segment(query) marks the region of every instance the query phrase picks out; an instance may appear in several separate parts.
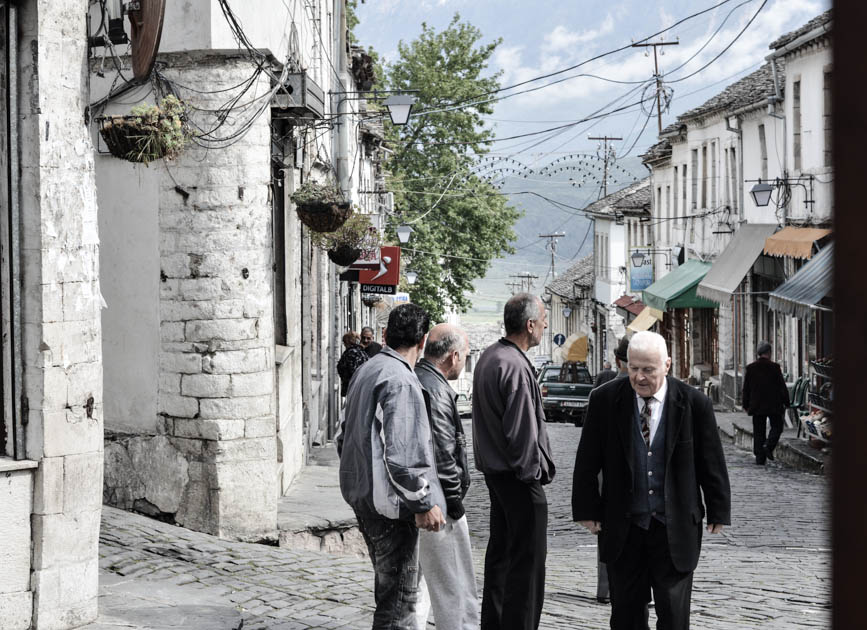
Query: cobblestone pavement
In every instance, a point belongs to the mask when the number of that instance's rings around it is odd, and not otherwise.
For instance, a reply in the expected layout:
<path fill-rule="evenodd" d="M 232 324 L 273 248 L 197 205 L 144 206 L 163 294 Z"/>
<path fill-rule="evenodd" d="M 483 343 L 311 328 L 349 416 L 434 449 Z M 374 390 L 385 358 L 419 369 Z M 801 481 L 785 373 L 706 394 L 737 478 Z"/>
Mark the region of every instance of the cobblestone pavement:
<path fill-rule="evenodd" d="M 105 507 L 100 552 L 103 581 L 129 579 L 139 584 L 182 585 L 186 593 L 197 591 L 210 602 L 222 601 L 237 612 L 245 630 L 289 630 L 312 628 L 369 629 L 372 610 L 372 572 L 366 559 L 225 541 L 115 509 Z M 792 628 L 825 628 L 830 626 L 830 557 L 825 478 L 789 471 L 774 464 L 757 467 L 748 455 L 727 445 L 726 450 L 734 497 L 734 524 L 720 536 L 705 535 L 702 557 L 695 576 L 692 627 L 697 629 Z M 596 557 L 595 538 L 570 521 L 571 471 L 580 430 L 568 425 L 549 425 L 558 468 L 557 479 L 547 488 L 549 504 L 549 544 L 547 590 L 541 628 L 608 628 L 609 607 L 595 602 Z M 476 475 L 466 504 L 480 586 L 487 531 L 487 493 L 482 479 Z M 123 627 L 152 627 L 132 624 Z"/>

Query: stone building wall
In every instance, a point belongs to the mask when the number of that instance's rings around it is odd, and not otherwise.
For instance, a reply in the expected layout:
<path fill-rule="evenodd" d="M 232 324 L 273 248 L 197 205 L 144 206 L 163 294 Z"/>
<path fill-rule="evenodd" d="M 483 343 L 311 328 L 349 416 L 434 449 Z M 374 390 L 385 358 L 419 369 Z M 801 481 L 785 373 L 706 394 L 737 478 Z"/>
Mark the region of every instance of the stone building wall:
<path fill-rule="evenodd" d="M 275 360 L 272 278 L 272 229 L 270 196 L 270 120 L 267 110 L 241 139 L 226 147 L 208 149 L 193 145 L 162 169 L 157 190 L 148 191 L 158 208 L 159 258 L 159 349 L 157 417 L 154 431 L 111 433 L 112 419 L 107 419 L 105 501 L 110 504 L 151 514 L 193 529 L 225 537 L 252 540 L 276 537 L 277 479 Z M 165 56 L 167 76 L 182 86 L 215 91 L 241 84 L 253 73 L 247 58 L 182 53 Z M 225 93 L 192 95 L 197 110 L 217 109 L 229 96 Z M 237 112 L 217 133 L 225 137 L 250 117 L 247 112 Z M 199 111 L 196 122 L 204 129 L 214 125 L 214 117 Z M 269 89 L 266 77 L 253 93 L 260 96 Z M 142 418 L 145 427 L 153 418 Z"/>

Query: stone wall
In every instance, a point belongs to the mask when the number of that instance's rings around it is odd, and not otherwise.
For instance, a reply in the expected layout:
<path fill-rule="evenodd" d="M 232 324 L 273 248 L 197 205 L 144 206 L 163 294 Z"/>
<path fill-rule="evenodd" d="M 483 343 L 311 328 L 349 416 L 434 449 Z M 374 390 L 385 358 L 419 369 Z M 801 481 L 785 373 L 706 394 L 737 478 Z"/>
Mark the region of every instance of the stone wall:
<path fill-rule="evenodd" d="M 276 539 L 277 474 L 274 323 L 273 318 L 270 182 L 270 121 L 267 110 L 241 139 L 223 148 L 190 147 L 180 157 L 165 164 L 154 196 L 159 218 L 159 349 L 157 420 L 155 432 L 107 435 L 104 498 L 110 504 L 151 514 L 193 529 L 225 537 L 249 540 Z M 181 85 L 214 91 L 238 85 L 250 78 L 254 68 L 248 59 L 215 55 L 178 54 L 166 56 L 166 75 Z M 198 110 L 215 109 L 224 104 L 230 93 L 186 94 Z M 251 117 L 249 108 L 232 116 L 216 135 L 227 136 Z M 215 117 L 200 113 L 196 122 L 204 129 L 215 125 Z M 261 78 L 255 94 L 261 96 L 268 88 L 267 78 Z"/>
<path fill-rule="evenodd" d="M 97 617 L 98 543 L 101 502 L 103 412 L 97 210 L 94 179 L 93 147 L 84 122 L 89 95 L 86 78 L 87 38 L 85 19 L 88 0 L 31 0 L 17 3 L 20 15 L 18 49 L 19 53 L 20 195 L 22 224 L 23 316 L 22 358 L 25 405 L 29 409 L 26 430 L 26 457 L 39 462 L 33 486 L 31 574 L 34 627 L 44 630 L 76 627 Z"/>

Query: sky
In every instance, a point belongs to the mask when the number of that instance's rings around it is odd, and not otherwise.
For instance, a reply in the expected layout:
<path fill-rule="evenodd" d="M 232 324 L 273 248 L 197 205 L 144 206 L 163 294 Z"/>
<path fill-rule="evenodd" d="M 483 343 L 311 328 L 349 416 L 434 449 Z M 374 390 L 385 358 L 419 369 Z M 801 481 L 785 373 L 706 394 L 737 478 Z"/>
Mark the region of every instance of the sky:
<path fill-rule="evenodd" d="M 653 52 L 629 47 L 634 41 L 679 42 L 660 49 L 659 68 L 672 98 L 662 117 L 663 128 L 682 113 L 706 101 L 743 76 L 761 66 L 774 38 L 798 28 L 830 7 L 829 0 L 626 0 L 604 3 L 581 0 L 367 0 L 357 6 L 360 23 L 355 32 L 360 44 L 373 47 L 390 63 L 398 62 L 398 42 L 417 38 L 423 22 L 439 30 L 445 28 L 455 13 L 481 30 L 484 43 L 500 39 L 489 72 L 501 72 L 501 87 L 531 81 L 499 95 L 504 96 L 565 79 L 546 87 L 499 100 L 488 121 L 499 139 L 569 125 L 562 129 L 524 138 L 492 143 L 492 154 L 510 157 L 536 169 L 570 153 L 598 151 L 599 142 L 588 140 L 588 135 L 623 137 L 613 145 L 619 160 L 626 164 L 657 141 L 657 115 L 638 104 L 642 98 L 653 100 Z M 628 48 L 542 80 L 530 80 L 574 66 L 606 52 L 624 47 Z M 598 120 L 571 125 L 601 111 L 632 106 Z M 722 5 L 676 25 L 679 20 L 717 5 Z M 647 38 L 671 26 L 663 35 Z M 513 264 L 507 257 L 500 266 Z M 503 276 L 504 269 L 491 270 Z"/>

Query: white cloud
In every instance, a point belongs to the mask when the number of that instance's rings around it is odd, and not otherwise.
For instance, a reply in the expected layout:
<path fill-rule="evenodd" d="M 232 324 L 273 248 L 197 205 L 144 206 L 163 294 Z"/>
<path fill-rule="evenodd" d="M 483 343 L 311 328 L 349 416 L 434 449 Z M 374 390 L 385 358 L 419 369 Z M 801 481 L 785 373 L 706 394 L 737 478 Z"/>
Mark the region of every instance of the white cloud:
<path fill-rule="evenodd" d="M 549 33 L 545 36 L 542 50 L 548 52 L 568 51 L 577 45 L 591 42 L 614 31 L 615 20 L 613 16 L 609 13 L 599 28 L 582 31 L 571 31 L 562 25 L 558 25 Z"/>

